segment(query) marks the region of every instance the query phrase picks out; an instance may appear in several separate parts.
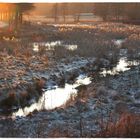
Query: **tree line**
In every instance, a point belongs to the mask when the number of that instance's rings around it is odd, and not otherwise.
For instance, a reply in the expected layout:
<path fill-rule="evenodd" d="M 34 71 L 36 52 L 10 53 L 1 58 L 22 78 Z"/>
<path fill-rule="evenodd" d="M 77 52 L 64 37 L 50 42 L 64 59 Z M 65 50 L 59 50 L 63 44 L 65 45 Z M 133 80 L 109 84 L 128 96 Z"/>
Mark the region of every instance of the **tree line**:
<path fill-rule="evenodd" d="M 73 16 L 75 22 L 79 22 L 81 12 L 82 13 L 92 13 L 93 11 L 93 4 L 89 3 L 55 3 L 54 5 L 53 3 L 52 10 L 52 16 L 55 20 L 56 23 L 59 19 L 58 20 L 58 16 L 62 16 L 63 17 L 63 21 L 66 22 L 66 16 L 69 15 Z"/>
<path fill-rule="evenodd" d="M 73 15 L 73 16 L 75 19 L 75 21 L 79 22 L 80 14 L 81 13 L 92 13 L 97 16 L 101 17 L 103 20 L 104 21 L 123 21 L 128 22 L 128 21 L 132 22 L 136 22 L 140 23 L 140 3 L 83 3 L 60 3 L 62 4 L 55 3 L 53 7 L 53 15 L 56 23 L 58 20 L 58 15 L 64 16 L 63 17 L 65 23 L 66 19 L 66 16 L 69 15 Z"/>
<path fill-rule="evenodd" d="M 94 14 L 99 16 L 102 17 L 104 21 L 108 20 L 121 21 L 140 21 L 140 3 L 95 3 L 94 6 L 93 12 Z"/>

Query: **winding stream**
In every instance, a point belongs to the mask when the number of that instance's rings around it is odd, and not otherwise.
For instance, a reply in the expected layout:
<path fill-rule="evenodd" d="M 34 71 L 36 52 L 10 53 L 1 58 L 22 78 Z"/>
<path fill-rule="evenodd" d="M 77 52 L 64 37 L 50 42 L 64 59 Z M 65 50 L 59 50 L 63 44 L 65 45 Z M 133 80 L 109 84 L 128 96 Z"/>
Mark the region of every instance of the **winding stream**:
<path fill-rule="evenodd" d="M 104 68 L 103 67 L 102 71 L 99 73 L 105 77 L 107 76 L 107 74 L 111 75 L 115 75 L 121 73 L 119 72 L 123 72 L 132 69 L 129 67 L 134 66 L 138 66 L 140 63 L 140 62 L 135 60 L 131 61 L 128 61 L 126 57 L 121 57 L 119 60 L 117 65 L 110 70 L 108 70 Z"/>
<path fill-rule="evenodd" d="M 78 91 L 76 88 L 81 85 L 89 85 L 91 82 L 91 77 L 89 77 L 85 75 L 79 75 L 79 77 L 77 77 L 75 82 L 74 84 L 70 84 L 66 83 L 65 84 L 64 88 L 59 87 L 57 86 L 53 86 L 46 91 L 47 90 L 43 89 L 43 94 L 40 98 L 38 102 L 34 102 L 36 101 L 32 100 L 32 105 L 28 107 L 22 108 L 24 109 L 20 108 L 16 113 L 15 111 L 12 115 L 12 117 L 21 116 L 26 116 L 32 112 L 36 110 L 39 111 L 44 109 L 46 110 L 50 110 L 63 106 L 70 100 L 74 100 L 78 93 Z M 127 52 L 123 50 L 123 55 L 122 52 L 122 48 L 120 51 L 120 58 L 116 66 L 109 70 L 105 68 L 102 68 L 100 74 L 101 76 L 105 77 L 108 75 L 115 75 L 120 73 L 131 69 L 130 66 L 136 66 L 140 64 L 140 62 L 138 61 L 128 61 L 126 55 L 127 57 Z M 71 50 L 77 49 L 77 46 L 75 45 L 65 45 L 60 41 L 56 41 L 54 42 L 50 42 L 39 44 L 33 43 L 33 50 L 37 52 L 39 51 L 39 46 L 45 46 L 47 50 L 48 49 L 54 49 L 54 47 L 61 45 Z M 126 40 L 116 40 L 114 43 L 119 47 L 121 46 L 121 44 Z"/>
<path fill-rule="evenodd" d="M 80 75 L 77 79 L 75 83 L 73 84 L 68 84 L 66 83 L 64 88 L 62 88 L 56 87 L 56 89 L 52 89 L 50 90 L 44 91 L 43 95 L 42 95 L 37 103 L 33 103 L 30 107 L 20 108 L 16 113 L 15 111 L 12 115 L 12 117 L 21 116 L 19 117 L 23 116 L 26 116 L 32 112 L 36 110 L 39 111 L 44 109 L 49 110 L 51 110 L 61 106 L 65 105 L 67 101 L 71 100 L 69 99 L 74 99 L 77 95 L 78 94 L 78 90 L 76 88 L 81 85 L 87 85 L 91 83 L 91 78 L 84 75 Z"/>
<path fill-rule="evenodd" d="M 81 85 L 89 85 L 91 82 L 91 78 L 85 75 L 78 75 L 80 76 L 76 78 L 76 82 L 73 84 L 67 84 L 66 82 L 64 88 L 61 88 L 57 86 L 53 87 L 46 91 L 44 89 L 44 91 L 43 95 L 42 95 L 37 103 L 36 102 L 34 103 L 29 107 L 21 108 L 16 112 L 15 111 L 12 115 L 13 117 L 20 116 L 26 116 L 32 112 L 36 110 L 39 111 L 44 109 L 46 110 L 50 110 L 54 109 L 58 107 L 64 106 L 69 100 L 74 100 L 78 93 L 78 91 L 76 88 Z M 120 73 L 118 72 L 123 72 L 131 69 L 127 66 L 135 66 L 139 65 L 139 62 L 135 61 L 129 61 L 125 58 L 121 57 L 117 65 L 111 70 L 107 70 L 103 68 L 100 74 L 104 76 L 107 76 L 107 74 L 111 75 L 115 75 Z"/>

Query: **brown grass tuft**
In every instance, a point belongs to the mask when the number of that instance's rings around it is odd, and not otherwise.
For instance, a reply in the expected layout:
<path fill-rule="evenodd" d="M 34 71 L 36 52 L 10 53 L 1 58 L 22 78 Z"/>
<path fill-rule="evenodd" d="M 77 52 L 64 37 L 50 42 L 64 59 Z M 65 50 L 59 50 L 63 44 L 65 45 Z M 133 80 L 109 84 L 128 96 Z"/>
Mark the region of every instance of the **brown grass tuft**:
<path fill-rule="evenodd" d="M 131 137 L 129 138 L 134 137 L 140 137 L 140 132 L 139 134 L 140 126 L 140 115 L 133 114 L 127 113 L 123 114 L 122 114 L 118 121 L 116 123 L 110 122 L 106 122 L 108 123 L 104 124 L 104 129 L 100 131 L 97 135 L 97 137 L 127 137 L 127 138 Z"/>

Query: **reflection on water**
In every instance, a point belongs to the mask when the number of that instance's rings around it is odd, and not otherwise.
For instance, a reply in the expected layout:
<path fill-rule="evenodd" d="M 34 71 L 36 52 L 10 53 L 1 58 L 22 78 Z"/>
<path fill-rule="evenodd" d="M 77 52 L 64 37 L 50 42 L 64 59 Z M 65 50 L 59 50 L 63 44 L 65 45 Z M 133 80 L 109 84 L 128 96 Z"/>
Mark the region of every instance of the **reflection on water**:
<path fill-rule="evenodd" d="M 51 42 L 47 42 L 46 41 L 45 46 L 49 48 L 49 47 L 53 47 L 52 48 L 56 46 L 58 46 L 62 44 L 62 41 L 55 41 Z"/>
<path fill-rule="evenodd" d="M 63 45 L 67 48 L 66 49 L 73 51 L 77 49 L 79 47 L 76 45 Z"/>
<path fill-rule="evenodd" d="M 106 74 L 113 75 L 119 74 L 119 72 L 123 72 L 128 70 L 131 68 L 128 66 L 135 66 L 139 65 L 139 62 L 134 60 L 135 61 L 128 61 L 126 57 L 121 57 L 123 58 L 120 58 L 118 63 L 115 67 L 114 66 L 112 70 L 108 70 L 104 68 L 103 68 L 101 73 L 100 74 L 104 76 L 108 75 Z"/>
<path fill-rule="evenodd" d="M 27 116 L 27 115 L 35 110 L 38 110 L 39 111 L 43 109 L 49 110 L 54 109 L 61 106 L 65 105 L 65 103 L 71 99 L 74 99 L 78 93 L 76 87 L 80 86 L 81 85 L 87 85 L 91 83 L 90 77 L 84 76 L 85 75 L 80 75 L 76 80 L 75 84 L 68 84 L 66 83 L 64 88 L 61 88 L 57 87 L 59 88 L 49 90 L 44 92 L 43 96 L 40 98 L 38 102 L 33 104 L 29 107 L 25 107 L 24 109 L 20 109 L 16 112 L 12 114 L 13 117 L 20 116 Z"/>
<path fill-rule="evenodd" d="M 82 75 L 81 75 L 77 78 L 76 83 L 76 84 L 81 85 L 89 85 L 91 82 L 91 78 L 90 77 L 86 77 Z"/>
<path fill-rule="evenodd" d="M 39 48 L 38 44 L 34 44 L 33 47 L 33 51 L 38 52 L 39 50 Z"/>
<path fill-rule="evenodd" d="M 123 45 L 121 44 L 125 42 L 125 39 L 116 39 L 118 40 L 113 40 L 114 44 L 119 47 L 121 47 Z"/>
<path fill-rule="evenodd" d="M 54 50 L 55 48 L 53 47 L 61 45 L 63 43 L 60 41 L 54 41 L 52 42 L 35 42 L 32 44 L 33 48 L 33 51 L 38 52 L 39 51 L 39 47 L 45 47 L 47 51 L 48 50 Z"/>
<path fill-rule="evenodd" d="M 46 91 L 45 94 L 44 99 L 45 97 L 45 104 L 44 108 L 48 110 L 53 109 L 57 107 L 59 107 L 65 104 L 73 95 L 74 98 L 77 94 L 77 90 L 73 87 L 76 85 L 65 84 L 65 88 L 59 88 L 51 90 Z"/>
<path fill-rule="evenodd" d="M 38 52 L 39 51 L 39 47 L 43 46 L 44 48 L 45 46 L 46 50 L 54 50 L 56 46 L 57 47 L 61 46 L 64 47 L 66 49 L 73 51 L 77 49 L 78 47 L 78 45 L 73 45 L 75 44 L 69 45 L 71 44 L 68 45 L 63 43 L 63 41 L 53 41 L 51 42 L 35 42 L 32 44 L 33 48 L 33 51 Z"/>

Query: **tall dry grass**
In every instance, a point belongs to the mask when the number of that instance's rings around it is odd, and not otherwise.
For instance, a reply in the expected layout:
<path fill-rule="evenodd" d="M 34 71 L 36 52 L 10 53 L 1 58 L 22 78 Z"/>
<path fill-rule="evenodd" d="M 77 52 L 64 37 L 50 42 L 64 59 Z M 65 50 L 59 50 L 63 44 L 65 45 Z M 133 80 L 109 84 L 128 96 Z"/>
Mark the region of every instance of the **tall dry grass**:
<path fill-rule="evenodd" d="M 113 137 L 130 138 L 136 138 L 140 137 L 140 132 L 139 134 L 140 128 L 140 115 L 133 114 L 128 113 L 122 114 L 118 120 L 119 121 L 113 122 L 110 121 L 106 123 L 102 123 L 102 130 L 95 136 L 98 137 Z"/>

